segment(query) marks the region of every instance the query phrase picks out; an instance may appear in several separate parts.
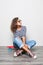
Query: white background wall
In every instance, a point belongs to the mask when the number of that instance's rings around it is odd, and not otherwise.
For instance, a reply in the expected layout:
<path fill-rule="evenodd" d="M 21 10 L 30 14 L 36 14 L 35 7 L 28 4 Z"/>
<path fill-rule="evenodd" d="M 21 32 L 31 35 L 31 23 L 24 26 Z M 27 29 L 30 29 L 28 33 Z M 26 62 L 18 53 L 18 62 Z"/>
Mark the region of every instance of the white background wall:
<path fill-rule="evenodd" d="M 10 30 L 10 26 L 11 22 L 12 19 L 17 16 L 21 19 L 22 19 L 23 24 L 27 26 L 27 34 L 29 39 L 33 39 L 37 41 L 37 45 L 43 45 L 43 0 L 0 0 L 0 47 L 2 45 L 6 45 L 4 46 L 8 45 L 12 45 L 12 38 L 13 36 Z"/>

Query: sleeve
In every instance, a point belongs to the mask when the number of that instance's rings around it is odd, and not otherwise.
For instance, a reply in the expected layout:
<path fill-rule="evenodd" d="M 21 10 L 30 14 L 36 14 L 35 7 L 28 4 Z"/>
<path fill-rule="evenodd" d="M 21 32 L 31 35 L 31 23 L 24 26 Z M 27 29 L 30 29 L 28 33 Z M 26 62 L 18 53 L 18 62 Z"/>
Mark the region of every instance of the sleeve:
<path fill-rule="evenodd" d="M 26 36 L 26 26 L 24 26 L 22 32 L 22 36 Z"/>

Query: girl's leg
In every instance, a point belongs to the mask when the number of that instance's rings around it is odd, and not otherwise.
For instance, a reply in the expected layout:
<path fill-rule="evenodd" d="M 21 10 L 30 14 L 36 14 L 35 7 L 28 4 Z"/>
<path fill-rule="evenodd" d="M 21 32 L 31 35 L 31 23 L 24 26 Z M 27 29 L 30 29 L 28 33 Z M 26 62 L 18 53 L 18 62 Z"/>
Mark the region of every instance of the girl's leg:
<path fill-rule="evenodd" d="M 19 50 L 15 50 L 17 51 L 15 52 L 17 56 L 21 54 L 23 51 L 22 49 L 17 49 Z M 15 56 L 15 55 L 14 54 L 14 56 Z"/>
<path fill-rule="evenodd" d="M 14 51 L 14 56 L 17 56 L 23 52 L 24 51 L 20 48 L 25 45 L 23 44 L 21 39 L 18 37 L 14 39 L 13 44 L 16 48 L 17 49 L 15 53 Z"/>
<path fill-rule="evenodd" d="M 31 53 L 30 49 L 27 49 L 29 48 L 25 46 L 21 39 L 17 37 L 17 38 L 14 39 L 15 44 L 21 49 L 22 49 L 27 52 L 27 53 L 31 55 L 32 58 L 34 56 L 32 52 Z"/>
<path fill-rule="evenodd" d="M 23 47 L 22 49 L 17 49 L 16 52 L 17 56 L 23 52 L 24 51 Z M 26 44 L 24 45 L 25 47 L 26 48 L 30 49 L 29 48 Z"/>
<path fill-rule="evenodd" d="M 30 54 L 32 58 L 34 56 L 32 52 L 31 52 L 29 48 L 28 50 L 28 46 L 27 48 L 25 44 L 22 48 L 16 51 L 16 55 L 13 56 L 17 56 L 24 51 L 25 51 L 29 54 Z"/>
<path fill-rule="evenodd" d="M 31 48 L 34 47 L 36 45 L 36 41 L 32 40 L 28 41 L 27 39 L 26 42 L 26 43 L 30 49 Z"/>
<path fill-rule="evenodd" d="M 27 52 L 27 53 L 31 55 L 32 58 L 34 56 L 32 52 L 31 53 L 30 49 L 27 49 L 29 48 L 24 45 L 22 48 L 23 50 Z"/>
<path fill-rule="evenodd" d="M 24 50 L 29 54 L 30 54 L 31 57 L 35 59 L 37 58 L 37 56 L 31 52 L 31 50 L 27 47 L 23 46 L 22 49 Z"/>

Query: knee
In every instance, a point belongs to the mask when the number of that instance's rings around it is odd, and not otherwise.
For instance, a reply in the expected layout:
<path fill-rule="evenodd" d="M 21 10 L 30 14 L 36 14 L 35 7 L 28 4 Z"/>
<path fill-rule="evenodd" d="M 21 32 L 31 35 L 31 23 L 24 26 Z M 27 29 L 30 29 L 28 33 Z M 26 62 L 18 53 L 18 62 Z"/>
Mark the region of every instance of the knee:
<path fill-rule="evenodd" d="M 16 37 L 13 42 L 16 43 L 17 43 L 21 40 L 17 37 Z"/>
<path fill-rule="evenodd" d="M 33 45 L 36 45 L 36 41 L 34 40 L 32 40 Z"/>

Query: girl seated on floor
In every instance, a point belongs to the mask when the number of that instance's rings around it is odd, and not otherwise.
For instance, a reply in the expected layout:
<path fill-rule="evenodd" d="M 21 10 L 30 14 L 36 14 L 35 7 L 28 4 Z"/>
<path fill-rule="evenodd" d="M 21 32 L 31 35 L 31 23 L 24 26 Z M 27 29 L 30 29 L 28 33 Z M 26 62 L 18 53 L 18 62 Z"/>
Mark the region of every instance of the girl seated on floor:
<path fill-rule="evenodd" d="M 11 31 L 13 32 L 14 38 L 13 42 L 14 46 L 15 46 L 19 49 L 15 52 L 14 51 L 14 56 L 18 56 L 20 54 L 24 51 L 28 53 L 26 54 L 29 54 L 32 58 L 36 58 L 36 55 L 32 53 L 30 49 L 34 46 L 36 45 L 36 41 L 32 40 L 27 40 L 26 35 L 26 26 L 22 26 L 21 20 L 17 17 L 16 17 L 12 20 L 11 27 Z"/>

